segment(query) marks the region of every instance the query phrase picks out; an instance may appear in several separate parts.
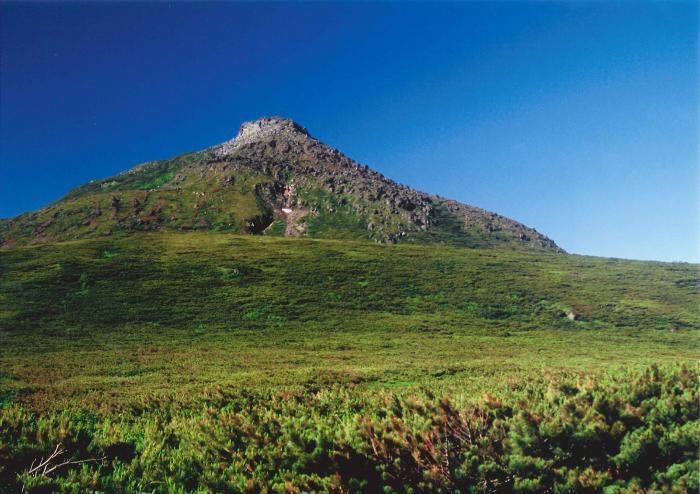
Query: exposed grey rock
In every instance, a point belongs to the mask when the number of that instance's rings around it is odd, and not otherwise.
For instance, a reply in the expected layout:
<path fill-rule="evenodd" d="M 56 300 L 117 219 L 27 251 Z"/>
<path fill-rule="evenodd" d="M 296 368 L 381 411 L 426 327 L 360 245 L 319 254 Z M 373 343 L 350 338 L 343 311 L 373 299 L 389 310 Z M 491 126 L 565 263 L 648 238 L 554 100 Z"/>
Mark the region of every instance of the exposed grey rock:
<path fill-rule="evenodd" d="M 265 174 L 273 177 L 278 186 L 260 189 L 259 194 L 267 203 L 278 204 L 288 176 L 304 177 L 299 182 L 318 180 L 318 184 L 339 197 L 353 196 L 354 211 L 372 211 L 373 215 L 387 214 L 401 219 L 405 226 L 403 230 L 386 222 L 367 222 L 367 230 L 371 237 L 392 243 L 435 228 L 445 228 L 445 214 L 454 217 L 454 225 L 449 225 L 455 235 L 475 228 L 487 237 L 499 232 L 524 245 L 545 249 L 560 250 L 552 240 L 531 228 L 492 212 L 421 192 L 395 182 L 364 165 L 359 164 L 339 151 L 322 143 L 310 135 L 305 128 L 291 120 L 279 117 L 269 117 L 242 124 L 238 135 L 233 139 L 210 149 L 216 158 L 230 162 L 244 161 L 246 166 L 259 169 Z"/>

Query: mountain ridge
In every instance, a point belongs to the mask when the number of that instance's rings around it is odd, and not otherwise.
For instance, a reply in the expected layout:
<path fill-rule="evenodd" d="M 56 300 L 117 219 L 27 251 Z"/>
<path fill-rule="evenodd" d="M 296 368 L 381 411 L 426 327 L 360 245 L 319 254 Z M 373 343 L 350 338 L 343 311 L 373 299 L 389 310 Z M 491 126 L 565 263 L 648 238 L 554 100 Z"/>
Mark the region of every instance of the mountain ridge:
<path fill-rule="evenodd" d="M 555 242 L 532 228 L 498 214 L 420 191 L 396 182 L 313 137 L 305 127 L 290 119 L 279 117 L 265 117 L 244 123 L 234 138 L 200 151 L 182 154 L 171 159 L 146 162 L 114 176 L 89 182 L 74 189 L 61 199 L 37 211 L 0 221 L 0 245 L 5 246 L 154 230 L 212 230 L 239 233 L 348 239 L 368 239 L 383 243 L 420 243 L 437 242 L 475 247 L 501 245 L 561 252 Z"/>

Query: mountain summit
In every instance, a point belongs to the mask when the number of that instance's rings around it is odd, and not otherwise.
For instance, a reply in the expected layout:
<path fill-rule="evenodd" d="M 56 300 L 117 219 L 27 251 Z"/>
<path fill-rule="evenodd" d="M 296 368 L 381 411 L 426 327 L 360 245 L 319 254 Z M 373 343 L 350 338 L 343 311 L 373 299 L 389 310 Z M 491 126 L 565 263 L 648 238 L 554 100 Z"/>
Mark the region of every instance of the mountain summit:
<path fill-rule="evenodd" d="M 385 243 L 414 243 L 437 242 L 470 246 L 510 245 L 520 248 L 561 251 L 553 241 L 533 229 L 495 213 L 418 191 L 397 183 L 314 138 L 299 123 L 280 117 L 268 117 L 242 124 L 235 138 L 202 151 L 186 154 L 167 160 L 148 162 L 118 175 L 89 183 L 75 189 L 62 199 L 40 210 L 0 222 L 0 246 L 157 230 L 209 230 L 239 233 L 349 239 L 370 239 Z"/>
<path fill-rule="evenodd" d="M 310 138 L 308 131 L 303 127 L 292 120 L 279 117 L 265 117 L 254 121 L 243 123 L 237 136 L 233 139 L 215 147 L 223 153 L 231 152 L 234 148 L 260 141 L 267 138 L 272 139 L 283 139 L 288 141 L 297 139 Z"/>

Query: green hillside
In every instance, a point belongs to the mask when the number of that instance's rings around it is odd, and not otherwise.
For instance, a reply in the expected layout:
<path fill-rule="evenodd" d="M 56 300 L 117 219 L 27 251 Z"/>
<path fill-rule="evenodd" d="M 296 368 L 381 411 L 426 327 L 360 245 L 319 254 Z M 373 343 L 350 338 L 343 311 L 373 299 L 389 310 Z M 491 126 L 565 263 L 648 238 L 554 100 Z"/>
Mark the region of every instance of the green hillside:
<path fill-rule="evenodd" d="M 442 246 L 380 245 L 364 242 L 253 237 L 206 233 L 166 234 L 161 232 L 120 238 L 97 239 L 0 250 L 0 323 L 4 340 L 0 370 L 13 378 L 3 381 L 7 389 L 22 390 L 23 400 L 34 401 L 49 393 L 53 401 L 66 392 L 72 401 L 85 392 L 80 373 L 90 372 L 89 399 L 98 400 L 126 377 L 129 393 L 166 383 L 178 386 L 251 382 L 295 384 L 316 380 L 344 379 L 403 386 L 421 382 L 433 375 L 468 380 L 489 370 L 516 374 L 525 369 L 618 366 L 696 357 L 693 341 L 698 327 L 698 271 L 695 265 L 629 261 L 502 249 L 467 249 Z M 24 358 L 39 359 L 52 368 L 50 382 L 40 382 L 30 369 L 26 375 L 15 367 Z M 193 365 L 196 372 L 181 372 Z"/>
<path fill-rule="evenodd" d="M 510 248 L 474 249 L 434 245 L 380 245 L 368 242 L 201 233 L 154 232 L 2 249 L 0 262 L 0 492 L 86 492 L 502 492 L 582 491 L 637 492 L 643 488 L 685 491 L 697 487 L 697 383 L 699 266 L 596 258 Z M 52 465 L 72 461 L 44 475 L 32 473 L 32 466 L 59 448 Z"/>

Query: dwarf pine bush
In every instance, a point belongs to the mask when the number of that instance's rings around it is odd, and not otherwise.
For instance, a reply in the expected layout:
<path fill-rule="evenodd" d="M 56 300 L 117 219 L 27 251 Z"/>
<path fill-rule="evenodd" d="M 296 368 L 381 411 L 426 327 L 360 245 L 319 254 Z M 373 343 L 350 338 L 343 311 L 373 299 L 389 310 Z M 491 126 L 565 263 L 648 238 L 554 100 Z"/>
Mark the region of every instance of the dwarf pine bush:
<path fill-rule="evenodd" d="M 311 392 L 277 391 L 229 394 L 217 389 L 202 397 L 199 404 L 183 408 L 174 403 L 150 403 L 129 413 L 100 415 L 83 411 L 32 413 L 15 404 L 0 410 L 0 492 L 152 492 L 476 492 L 690 492 L 700 487 L 698 449 L 699 436 L 697 370 L 686 366 L 672 366 L 599 376 L 594 379 L 570 378 L 543 379 L 519 383 L 498 397 L 487 395 L 475 403 L 461 405 L 425 392 L 402 395 L 336 387 Z M 31 469 L 58 447 L 65 452 L 50 463 L 55 469 L 43 475 Z"/>

